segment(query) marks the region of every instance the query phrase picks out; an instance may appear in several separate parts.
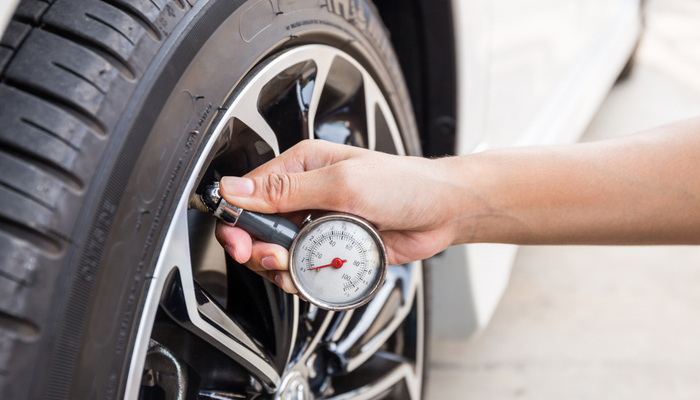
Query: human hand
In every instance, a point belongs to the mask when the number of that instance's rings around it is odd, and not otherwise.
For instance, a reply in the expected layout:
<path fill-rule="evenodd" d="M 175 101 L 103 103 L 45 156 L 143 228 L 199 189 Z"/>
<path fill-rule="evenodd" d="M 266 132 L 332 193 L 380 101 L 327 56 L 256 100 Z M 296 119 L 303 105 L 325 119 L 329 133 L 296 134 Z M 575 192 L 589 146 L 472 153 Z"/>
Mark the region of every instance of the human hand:
<path fill-rule="evenodd" d="M 228 202 L 248 210 L 264 213 L 281 213 L 297 224 L 313 210 L 344 212 L 360 216 L 372 222 L 377 228 L 386 246 L 390 264 L 399 264 L 429 257 L 451 245 L 455 238 L 455 217 L 459 202 L 450 197 L 452 185 L 445 175 L 446 170 L 439 161 L 413 157 L 401 157 L 338 144 L 315 140 L 300 143 L 276 158 L 252 171 L 244 177 L 223 177 L 220 192 Z M 217 229 L 217 237 L 228 253 L 237 261 L 274 282 L 286 291 L 292 293 L 296 292 L 287 271 L 287 251 L 280 246 L 258 241 L 239 228 L 220 223 Z"/>

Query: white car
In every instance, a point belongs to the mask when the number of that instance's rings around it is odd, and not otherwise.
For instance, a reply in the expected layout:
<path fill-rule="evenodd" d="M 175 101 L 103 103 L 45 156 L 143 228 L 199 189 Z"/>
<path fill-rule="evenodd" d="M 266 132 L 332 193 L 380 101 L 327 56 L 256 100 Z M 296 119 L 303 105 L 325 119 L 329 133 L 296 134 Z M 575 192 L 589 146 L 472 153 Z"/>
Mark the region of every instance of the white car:
<path fill-rule="evenodd" d="M 467 335 L 487 323 L 508 279 L 515 248 L 501 245 L 457 246 L 430 260 L 390 267 L 384 286 L 368 304 L 353 311 L 327 312 L 286 293 L 227 257 L 213 236 L 215 219 L 188 207 L 188 198 L 224 175 L 242 175 L 304 139 L 323 139 L 392 153 L 431 156 L 469 153 L 495 147 L 574 142 L 632 56 L 643 20 L 639 0 L 546 0 L 535 3 L 512 0 L 299 0 L 25 0 L 0 4 L 0 225 L 0 397 L 10 399 L 236 399 L 240 398 L 327 399 L 422 398 L 425 377 L 427 321 L 432 307 L 450 307 L 450 321 L 435 321 L 437 335 Z M 430 304 L 424 264 L 430 264 L 438 287 Z"/>

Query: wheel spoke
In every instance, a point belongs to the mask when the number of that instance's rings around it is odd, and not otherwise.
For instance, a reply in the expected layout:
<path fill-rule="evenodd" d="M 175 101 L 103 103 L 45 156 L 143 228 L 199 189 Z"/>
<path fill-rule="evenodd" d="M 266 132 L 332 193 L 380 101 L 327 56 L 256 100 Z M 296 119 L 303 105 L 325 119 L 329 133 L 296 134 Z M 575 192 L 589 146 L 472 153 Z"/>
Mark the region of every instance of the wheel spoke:
<path fill-rule="evenodd" d="M 277 370 L 283 371 L 292 359 L 299 329 L 300 310 L 299 300 L 297 296 L 291 295 L 280 290 L 277 286 L 266 282 L 265 288 L 269 306 L 271 310 L 271 315 L 277 316 L 272 321 L 272 328 L 275 333 L 275 340 L 276 356 L 272 358 Z"/>
<path fill-rule="evenodd" d="M 409 400 L 419 400 L 422 376 L 417 375 L 412 366 L 404 360 L 398 359 L 392 354 L 377 354 L 376 360 L 376 364 L 388 365 L 379 367 L 383 372 L 380 376 L 373 375 L 369 383 L 345 391 L 329 398 L 329 400 L 344 400 L 348 399 L 359 400 L 367 400 L 381 397 L 387 391 L 401 382 L 405 383 Z"/>
<path fill-rule="evenodd" d="M 353 317 L 350 330 L 344 332 L 341 339 L 334 345 L 330 347 L 330 351 L 337 357 L 342 372 L 347 373 L 354 371 L 374 355 L 391 336 L 406 318 L 412 308 L 420 277 L 420 269 L 416 263 L 389 267 L 386 280 L 383 286 L 374 298 L 364 307 L 355 311 Z"/>
<path fill-rule="evenodd" d="M 276 134 L 267 122 L 259 112 L 256 106 L 258 100 L 251 97 L 250 99 L 238 102 L 232 116 L 242 122 L 252 130 L 266 142 L 274 152 L 275 156 L 279 155 L 280 153 L 279 145 Z"/>
<path fill-rule="evenodd" d="M 365 94 L 365 103 L 367 119 L 367 125 L 368 147 L 371 151 L 376 149 L 377 123 L 377 105 L 380 100 L 384 98 L 380 90 L 369 80 L 365 78 L 364 80 Z"/>
<path fill-rule="evenodd" d="M 352 319 L 354 314 L 354 310 L 349 310 L 344 312 L 340 316 L 340 318 L 336 324 L 332 328 L 332 335 L 329 340 L 331 342 L 338 342 L 342 337 L 346 330 L 348 325 Z"/>
<path fill-rule="evenodd" d="M 200 391 L 198 394 L 197 400 L 229 400 L 246 399 L 250 398 L 250 393 L 244 391 L 236 392 L 217 390 L 207 390 L 205 391 Z"/>
<path fill-rule="evenodd" d="M 363 79 L 367 120 L 367 128 L 369 149 L 393 153 L 400 155 L 406 155 L 402 140 L 400 132 L 389 106 L 381 90 L 376 84 L 366 71 L 363 71 Z"/>
<path fill-rule="evenodd" d="M 313 305 L 309 305 L 309 312 L 307 312 L 307 319 L 310 314 L 322 314 L 317 317 L 321 319 L 320 324 L 315 328 L 309 329 L 308 336 L 299 339 L 304 342 L 300 353 L 293 362 L 295 364 L 304 364 L 317 349 L 317 346 L 325 335 L 336 312 L 322 310 Z"/>
<path fill-rule="evenodd" d="M 168 315 L 184 328 L 203 339 L 250 371 L 269 390 L 275 390 L 281 377 L 272 365 L 271 358 L 245 330 L 228 316 L 224 310 L 193 280 L 189 252 L 186 211 L 180 210 L 180 215 L 175 216 L 170 232 L 172 237 L 164 262 L 174 266 L 163 290 L 161 305 Z"/>
<path fill-rule="evenodd" d="M 314 126 L 316 118 L 316 115 L 323 90 L 331 68 L 334 57 L 325 53 L 321 53 L 313 59 L 316 67 L 316 75 L 313 89 L 309 105 L 307 122 L 309 138 L 314 138 Z"/>

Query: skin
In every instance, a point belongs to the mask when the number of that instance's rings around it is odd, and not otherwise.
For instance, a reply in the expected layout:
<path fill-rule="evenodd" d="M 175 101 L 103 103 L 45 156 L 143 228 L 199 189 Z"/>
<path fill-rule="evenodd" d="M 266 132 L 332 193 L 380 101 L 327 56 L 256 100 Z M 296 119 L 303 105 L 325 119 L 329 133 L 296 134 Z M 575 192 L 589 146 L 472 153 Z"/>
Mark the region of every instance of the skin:
<path fill-rule="evenodd" d="M 699 118 L 680 122 L 631 136 L 599 142 L 560 146 L 518 148 L 490 151 L 466 156 L 435 159 L 396 156 L 320 141 L 305 141 L 243 177 L 224 177 L 221 182 L 221 193 L 227 201 L 246 209 L 266 213 L 280 213 L 299 223 L 312 210 L 340 211 L 358 215 L 374 223 L 386 244 L 390 265 L 429 257 L 454 244 L 482 242 L 525 244 L 699 244 L 700 238 L 700 122 Z M 296 292 L 287 271 L 287 251 L 279 246 L 257 241 L 239 228 L 218 224 L 217 237 L 230 255 L 292 294 Z"/>

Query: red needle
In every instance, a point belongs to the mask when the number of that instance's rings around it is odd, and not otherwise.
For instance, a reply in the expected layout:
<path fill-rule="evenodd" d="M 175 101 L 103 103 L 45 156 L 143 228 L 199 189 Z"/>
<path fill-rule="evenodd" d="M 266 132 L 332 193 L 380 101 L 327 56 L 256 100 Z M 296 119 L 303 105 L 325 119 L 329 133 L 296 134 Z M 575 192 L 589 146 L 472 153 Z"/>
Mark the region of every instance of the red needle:
<path fill-rule="evenodd" d="M 310 270 L 314 270 L 329 267 L 333 267 L 337 269 L 342 267 L 345 262 L 347 262 L 347 260 L 342 260 L 339 258 L 334 258 L 330 264 L 320 266 L 308 269 Z"/>

